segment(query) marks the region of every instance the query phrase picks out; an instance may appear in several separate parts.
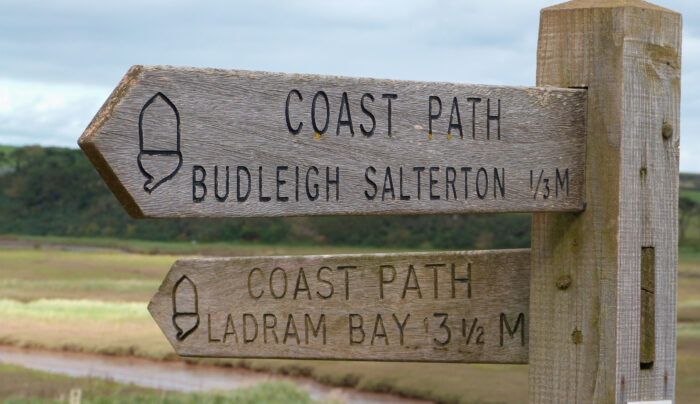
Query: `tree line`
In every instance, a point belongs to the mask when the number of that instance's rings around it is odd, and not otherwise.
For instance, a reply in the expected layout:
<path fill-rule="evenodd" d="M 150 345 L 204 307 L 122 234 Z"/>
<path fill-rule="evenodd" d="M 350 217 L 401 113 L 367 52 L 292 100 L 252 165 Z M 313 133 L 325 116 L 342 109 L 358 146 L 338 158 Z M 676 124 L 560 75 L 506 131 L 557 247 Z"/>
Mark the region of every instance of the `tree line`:
<path fill-rule="evenodd" d="M 204 241 L 241 241 L 270 243 L 452 249 L 529 247 L 530 243 L 530 214 L 472 215 L 348 216 L 276 218 L 183 219 L 131 219 L 124 211 L 82 152 L 74 149 L 33 146 L 0 150 L 0 234 L 56 235 L 86 237 L 111 237 L 153 240 Z"/>

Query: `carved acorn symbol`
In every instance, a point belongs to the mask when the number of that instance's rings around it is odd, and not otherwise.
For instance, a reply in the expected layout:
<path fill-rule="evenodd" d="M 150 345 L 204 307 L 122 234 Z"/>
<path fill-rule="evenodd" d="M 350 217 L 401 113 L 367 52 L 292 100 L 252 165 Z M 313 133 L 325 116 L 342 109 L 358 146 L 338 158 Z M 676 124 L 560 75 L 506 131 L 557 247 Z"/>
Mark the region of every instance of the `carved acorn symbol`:
<path fill-rule="evenodd" d="M 177 331 L 176 338 L 181 341 L 183 340 L 195 330 L 199 324 L 198 301 L 197 290 L 195 285 L 187 276 L 183 275 L 175 284 L 172 293 L 173 313 L 172 322 Z"/>
<path fill-rule="evenodd" d="M 158 92 L 146 102 L 142 108 L 139 118 L 139 143 L 140 149 L 137 159 L 138 167 L 146 179 L 143 188 L 149 194 L 162 184 L 175 176 L 182 164 L 182 155 L 180 151 L 180 118 L 176 107 L 163 93 Z"/>

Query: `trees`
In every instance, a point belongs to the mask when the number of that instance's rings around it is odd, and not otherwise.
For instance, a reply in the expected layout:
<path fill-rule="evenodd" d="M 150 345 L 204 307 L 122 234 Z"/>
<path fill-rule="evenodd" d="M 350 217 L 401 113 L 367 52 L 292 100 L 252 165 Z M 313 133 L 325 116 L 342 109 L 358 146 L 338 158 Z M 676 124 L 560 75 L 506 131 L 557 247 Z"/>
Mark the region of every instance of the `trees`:
<path fill-rule="evenodd" d="M 525 214 L 490 215 L 378 216 L 352 216 L 276 218 L 132 220 L 124 211 L 80 150 L 32 146 L 13 149 L 5 165 L 15 168 L 0 175 L 0 233 L 77 236 L 82 237 L 107 236 L 152 240 L 260 242 L 266 244 L 360 245 L 382 247 L 451 249 L 528 247 L 530 242 L 530 216 Z"/>
<path fill-rule="evenodd" d="M 687 230 L 693 218 L 700 213 L 700 205 L 693 199 L 687 196 L 682 195 L 679 199 L 679 244 L 684 244 L 687 240 Z"/>
<path fill-rule="evenodd" d="M 266 244 L 283 243 L 307 244 L 362 245 L 382 247 L 454 249 L 527 247 L 530 243 L 530 216 L 525 214 L 485 215 L 332 216 L 287 218 L 198 219 L 158 220 L 134 220 L 128 217 L 80 150 L 31 146 L 0 152 L 0 183 L 0 233 L 47 235 L 133 237 L 154 240 L 241 241 L 258 241 Z M 700 190 L 683 189 L 679 201 L 679 238 L 681 244 L 697 243 L 696 234 L 689 230 L 700 220 Z"/>

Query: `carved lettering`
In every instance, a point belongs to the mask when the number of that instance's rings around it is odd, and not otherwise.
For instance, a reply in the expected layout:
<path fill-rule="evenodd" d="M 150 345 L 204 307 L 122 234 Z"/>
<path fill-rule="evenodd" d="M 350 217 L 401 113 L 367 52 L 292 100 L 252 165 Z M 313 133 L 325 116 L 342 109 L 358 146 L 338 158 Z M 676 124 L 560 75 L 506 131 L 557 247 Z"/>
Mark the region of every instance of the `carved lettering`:
<path fill-rule="evenodd" d="M 181 317 L 186 314 L 193 324 L 200 315 L 203 327 L 175 343 L 176 348 L 205 344 L 209 350 L 200 353 L 204 356 L 221 353 L 234 357 L 285 357 L 290 351 L 305 358 L 334 358 L 341 353 L 343 358 L 383 358 L 370 355 L 389 355 L 392 360 L 432 358 L 447 360 L 472 357 L 478 348 L 478 358 L 500 361 L 518 362 L 526 359 L 526 350 L 519 351 L 527 342 L 528 273 L 520 270 L 530 262 L 528 252 L 511 250 L 503 252 L 422 253 L 293 257 L 253 257 L 203 260 L 205 268 L 191 259 L 185 259 L 186 265 L 172 270 L 178 279 L 188 279 L 187 288 L 179 287 L 177 293 L 169 292 L 168 330 L 172 329 L 173 314 Z"/>

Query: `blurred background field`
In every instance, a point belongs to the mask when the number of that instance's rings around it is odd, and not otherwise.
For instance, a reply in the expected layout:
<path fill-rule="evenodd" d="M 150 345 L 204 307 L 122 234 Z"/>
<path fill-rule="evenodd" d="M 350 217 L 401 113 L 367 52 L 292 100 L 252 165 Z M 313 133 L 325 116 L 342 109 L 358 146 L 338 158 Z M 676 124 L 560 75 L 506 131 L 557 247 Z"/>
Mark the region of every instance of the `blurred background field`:
<path fill-rule="evenodd" d="M 507 215 L 475 215 L 282 218 L 268 219 L 130 220 L 79 150 L 33 147 L 0 147 L 0 320 L 0 345 L 150 358 L 161 361 L 180 361 L 145 309 L 173 261 L 182 255 L 219 256 L 279 255 L 529 247 L 530 241 L 530 216 L 525 214 Z M 203 359 L 190 362 L 309 377 L 328 384 L 432 400 L 445 403 L 500 402 L 527 402 L 527 366 L 313 361 Z M 273 382 L 265 387 L 234 393 L 190 394 L 170 393 L 98 380 L 62 377 L 3 364 L 0 368 L 0 402 L 51 402 L 75 386 L 83 389 L 85 402 L 123 402 L 127 396 L 135 402 L 217 402 L 232 399 L 226 394 L 241 394 L 237 402 L 247 403 L 245 394 L 265 402 L 257 394 L 278 392 L 288 399 L 269 398 L 268 402 L 312 402 L 308 395 L 291 385 Z M 677 403 L 693 403 L 700 397 L 700 176 L 681 175 L 681 238 L 678 292 L 678 348 Z"/>

